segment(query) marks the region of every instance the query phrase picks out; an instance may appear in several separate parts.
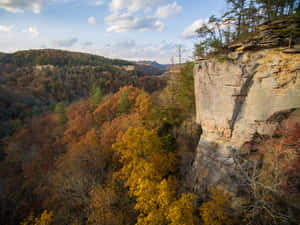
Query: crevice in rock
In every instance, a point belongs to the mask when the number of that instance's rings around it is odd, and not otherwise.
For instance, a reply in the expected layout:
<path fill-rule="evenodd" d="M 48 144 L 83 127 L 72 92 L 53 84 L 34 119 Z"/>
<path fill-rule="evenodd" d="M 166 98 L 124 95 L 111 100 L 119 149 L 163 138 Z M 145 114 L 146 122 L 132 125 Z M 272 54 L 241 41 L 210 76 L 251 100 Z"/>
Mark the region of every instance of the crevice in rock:
<path fill-rule="evenodd" d="M 295 83 L 297 79 L 297 75 L 293 77 L 287 81 L 281 84 L 276 87 L 275 88 L 275 89 L 279 89 L 284 87 L 288 85 L 288 84 L 292 82 Z"/>
<path fill-rule="evenodd" d="M 251 75 L 248 77 L 247 78 L 241 89 L 239 94 L 233 95 L 237 98 L 235 98 L 234 108 L 231 120 L 230 121 L 230 128 L 231 132 L 230 136 L 232 137 L 234 129 L 235 124 L 237 119 L 239 115 L 242 110 L 242 107 L 244 103 L 249 91 L 252 84 L 252 81 L 254 76 L 256 72 L 256 68 L 260 65 L 259 64 L 255 64 L 251 69 Z M 242 71 L 243 71 L 242 77 L 245 77 L 247 72 L 246 71 L 243 67 Z"/>
<path fill-rule="evenodd" d="M 205 65 L 204 63 L 205 67 L 205 70 L 208 71 L 208 65 L 205 61 Z M 209 72 L 207 72 L 207 75 L 210 81 L 212 80 Z"/>
<path fill-rule="evenodd" d="M 292 113 L 296 110 L 298 109 L 296 108 L 292 108 L 290 109 L 276 112 L 269 117 L 266 121 L 269 122 L 279 122 L 279 123 L 285 119 L 287 119 L 290 115 Z"/>

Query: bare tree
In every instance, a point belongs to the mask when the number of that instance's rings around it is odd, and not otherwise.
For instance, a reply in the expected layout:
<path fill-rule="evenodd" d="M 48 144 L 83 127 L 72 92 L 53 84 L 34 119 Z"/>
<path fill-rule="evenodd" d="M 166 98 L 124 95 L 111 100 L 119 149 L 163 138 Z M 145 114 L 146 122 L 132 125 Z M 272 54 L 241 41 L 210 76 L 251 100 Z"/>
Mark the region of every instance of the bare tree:
<path fill-rule="evenodd" d="M 286 148 L 284 141 L 288 137 L 284 135 L 275 141 L 276 146 L 270 146 L 264 153 L 264 158 L 271 159 L 269 162 L 265 159 L 263 163 L 259 161 L 251 161 L 243 159 L 236 151 L 234 157 L 238 177 L 241 182 L 241 186 L 246 192 L 246 202 L 240 206 L 242 214 L 247 224 L 263 225 L 276 224 L 295 224 L 299 223 L 299 219 L 293 211 L 299 211 L 293 202 L 289 201 L 290 193 L 283 187 L 287 180 L 287 175 L 286 171 L 291 162 L 297 157 L 297 150 L 294 148 Z M 267 140 L 262 140 L 266 143 Z"/>
<path fill-rule="evenodd" d="M 181 44 L 180 43 L 177 47 L 177 56 L 179 61 L 179 65 L 181 65 L 182 61 L 182 58 L 183 48 Z"/>

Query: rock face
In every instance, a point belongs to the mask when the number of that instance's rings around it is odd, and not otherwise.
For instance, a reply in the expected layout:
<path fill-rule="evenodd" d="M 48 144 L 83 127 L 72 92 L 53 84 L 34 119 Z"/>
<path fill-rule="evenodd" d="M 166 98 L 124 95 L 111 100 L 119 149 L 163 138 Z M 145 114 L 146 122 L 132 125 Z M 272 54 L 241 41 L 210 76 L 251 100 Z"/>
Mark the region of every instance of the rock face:
<path fill-rule="evenodd" d="M 267 21 L 259 25 L 256 29 L 255 35 L 250 37 L 242 42 L 236 42 L 230 45 L 229 48 L 231 50 L 239 49 L 240 50 L 246 50 L 261 49 L 272 48 L 280 46 L 284 46 L 295 45 L 300 43 L 300 33 L 296 31 L 300 29 L 300 25 L 299 21 L 291 19 L 279 19 L 272 21 Z M 294 31 L 292 40 L 291 37 L 291 31 Z"/>
<path fill-rule="evenodd" d="M 201 191 L 204 179 L 206 184 L 211 185 L 227 184 L 232 191 L 236 191 L 236 187 L 230 186 L 234 167 L 234 155 L 236 151 L 243 151 L 243 146 L 252 140 L 255 135 L 267 136 L 272 134 L 279 121 L 272 119 L 278 114 L 283 113 L 287 113 L 300 107 L 300 54 L 286 54 L 274 49 L 268 49 L 255 52 L 233 52 L 225 62 L 220 62 L 216 59 L 204 60 L 195 64 L 194 72 L 196 105 L 196 122 L 202 126 L 203 133 L 197 149 L 197 154 L 193 166 L 193 173 L 194 187 L 195 191 Z"/>

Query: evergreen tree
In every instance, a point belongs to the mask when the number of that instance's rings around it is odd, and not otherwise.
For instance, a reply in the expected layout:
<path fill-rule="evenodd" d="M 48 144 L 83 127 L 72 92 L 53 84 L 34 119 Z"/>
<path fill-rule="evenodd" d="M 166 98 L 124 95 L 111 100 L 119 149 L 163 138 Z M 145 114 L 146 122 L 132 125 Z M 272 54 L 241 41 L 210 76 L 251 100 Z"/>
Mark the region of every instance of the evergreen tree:
<path fill-rule="evenodd" d="M 126 89 L 124 89 L 121 91 L 121 95 L 119 101 L 119 106 L 118 110 L 119 114 L 128 113 L 128 112 L 130 108 L 130 106 L 128 94 Z"/>
<path fill-rule="evenodd" d="M 176 100 L 181 104 L 184 109 L 185 113 L 194 113 L 195 111 L 195 106 L 194 85 L 194 80 L 193 73 L 194 63 L 190 62 L 187 62 L 181 69 L 178 78 L 176 82 L 177 90 L 174 92 Z"/>
<path fill-rule="evenodd" d="M 37 106 L 33 106 L 31 114 L 32 119 L 33 118 L 39 115 L 41 112 L 40 108 Z"/>
<path fill-rule="evenodd" d="M 227 4 L 229 5 L 229 11 L 226 12 L 223 17 L 229 20 L 233 21 L 236 27 L 236 32 L 237 32 L 236 36 L 239 37 L 247 30 L 246 21 L 246 0 L 227 0 Z"/>
<path fill-rule="evenodd" d="M 204 24 L 196 31 L 201 39 L 200 43 L 195 45 L 195 56 L 205 56 L 209 53 L 216 52 L 220 53 L 221 50 L 235 40 L 239 40 L 248 39 L 256 33 L 256 29 L 259 24 L 266 22 L 272 32 L 277 32 L 278 36 L 282 38 L 289 38 L 289 47 L 292 47 L 294 41 L 299 35 L 299 19 L 300 5 L 299 0 L 226 0 L 228 7 L 228 11 L 223 16 L 221 20 L 213 16 L 209 19 L 208 23 Z M 279 19 L 283 19 L 282 27 L 276 27 L 278 24 L 277 22 L 274 29 L 272 26 L 272 22 Z M 231 27 L 233 23 L 235 27 Z"/>
<path fill-rule="evenodd" d="M 57 122 L 60 124 L 65 124 L 67 121 L 67 114 L 65 108 L 65 104 L 63 102 L 59 102 L 61 103 L 56 104 L 55 110 Z"/>
<path fill-rule="evenodd" d="M 90 94 L 90 95 L 92 98 L 96 106 L 97 105 L 100 103 L 101 103 L 103 96 L 102 92 L 101 87 L 96 84 L 93 84 L 92 90 Z"/>
<path fill-rule="evenodd" d="M 198 46 L 197 47 L 197 53 L 200 54 L 204 56 L 210 51 L 217 51 L 223 48 L 223 37 L 221 27 L 221 20 L 215 17 L 216 16 L 211 16 L 207 24 L 203 24 L 197 31 L 198 35 L 202 40 Z"/>
<path fill-rule="evenodd" d="M 55 110 L 56 105 L 54 101 L 50 101 L 48 108 L 48 110 L 53 111 Z"/>

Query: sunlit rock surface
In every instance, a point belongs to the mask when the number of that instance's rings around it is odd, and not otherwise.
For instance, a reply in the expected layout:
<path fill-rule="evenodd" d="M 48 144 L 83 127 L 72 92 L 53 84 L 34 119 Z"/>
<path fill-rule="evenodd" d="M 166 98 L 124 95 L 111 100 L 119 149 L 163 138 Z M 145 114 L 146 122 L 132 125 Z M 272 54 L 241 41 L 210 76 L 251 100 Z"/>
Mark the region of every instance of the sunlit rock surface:
<path fill-rule="evenodd" d="M 237 151 L 242 151 L 245 144 L 251 141 L 255 135 L 262 135 L 266 136 L 271 135 L 279 122 L 278 115 L 283 114 L 287 115 L 291 112 L 300 107 L 300 54 L 287 54 L 275 49 L 269 49 L 265 50 L 244 52 L 232 52 L 229 57 L 221 60 L 217 58 L 199 61 L 195 65 L 194 71 L 196 106 L 196 117 L 197 123 L 201 125 L 203 132 L 198 147 L 192 171 L 194 184 L 193 188 L 197 191 L 207 188 L 203 184 L 207 186 L 226 185 L 228 189 L 235 192 L 238 188 L 231 184 L 239 182 L 233 182 L 235 165 L 234 160 Z"/>

